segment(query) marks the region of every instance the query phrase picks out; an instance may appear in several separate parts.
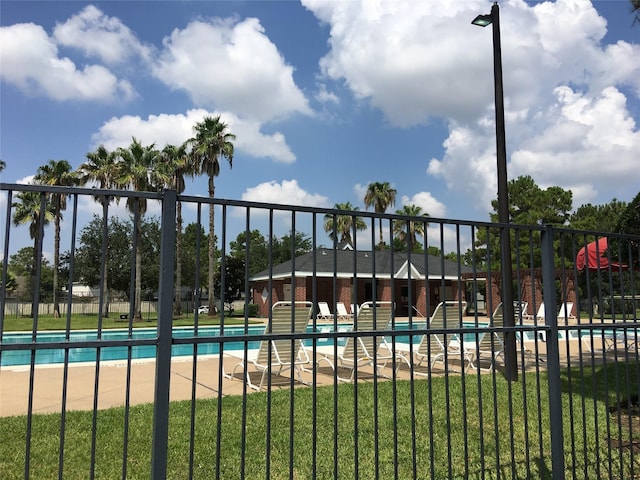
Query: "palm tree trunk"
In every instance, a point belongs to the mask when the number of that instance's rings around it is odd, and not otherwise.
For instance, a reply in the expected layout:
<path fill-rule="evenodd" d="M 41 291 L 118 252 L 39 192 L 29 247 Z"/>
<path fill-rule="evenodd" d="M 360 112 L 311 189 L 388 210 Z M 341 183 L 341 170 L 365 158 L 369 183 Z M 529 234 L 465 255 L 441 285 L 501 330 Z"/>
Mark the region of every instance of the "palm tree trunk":
<path fill-rule="evenodd" d="M 181 202 L 178 200 L 177 207 L 177 221 L 176 244 L 176 280 L 174 314 L 179 317 L 182 314 L 181 303 L 181 255 L 182 232 L 182 209 Z"/>
<path fill-rule="evenodd" d="M 110 299 L 108 283 L 108 254 L 106 259 L 105 257 L 105 261 L 102 266 L 102 275 L 104 280 L 103 285 L 104 293 L 102 301 L 103 301 L 103 305 L 101 305 L 101 309 L 103 312 L 103 318 L 109 318 L 109 305 Z"/>
<path fill-rule="evenodd" d="M 142 253 L 141 241 L 142 235 L 141 220 L 138 215 L 135 223 L 137 232 L 136 237 L 135 269 L 136 267 L 135 278 L 135 291 L 134 316 L 133 321 L 143 321 L 141 310 L 141 275 Z"/>
<path fill-rule="evenodd" d="M 32 310 L 31 315 L 34 319 L 38 312 L 38 303 L 36 300 L 36 293 L 38 290 L 39 286 L 37 282 L 37 264 L 39 260 L 38 256 L 40 240 L 38 234 L 34 239 L 34 243 L 33 262 L 31 272 L 31 288 Z M 37 231 L 39 232 L 39 228 Z"/>
<path fill-rule="evenodd" d="M 379 234 L 380 242 L 380 246 L 381 248 L 383 244 L 383 240 L 382 223 L 382 218 L 380 218 L 379 221 Z"/>
<path fill-rule="evenodd" d="M 209 256 L 208 269 L 208 292 L 209 316 L 213 316 L 215 313 L 214 288 L 215 256 L 214 222 L 214 205 L 210 203 L 209 212 L 209 231 L 208 252 Z M 210 199 L 214 198 L 215 189 L 214 184 L 214 176 L 209 176 L 209 195 Z"/>
<path fill-rule="evenodd" d="M 60 318 L 60 308 L 58 300 L 58 290 L 60 253 L 60 226 L 59 203 L 56 207 L 55 225 L 54 244 L 54 258 L 53 281 L 53 294 L 54 314 L 54 318 Z"/>

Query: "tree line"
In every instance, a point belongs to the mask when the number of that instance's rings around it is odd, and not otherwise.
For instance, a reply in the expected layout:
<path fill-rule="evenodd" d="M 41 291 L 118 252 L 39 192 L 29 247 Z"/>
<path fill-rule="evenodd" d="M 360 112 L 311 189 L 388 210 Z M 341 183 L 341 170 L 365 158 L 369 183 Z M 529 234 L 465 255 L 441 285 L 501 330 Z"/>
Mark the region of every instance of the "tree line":
<path fill-rule="evenodd" d="M 110 151 L 101 145 L 94 151 L 86 154 L 86 160 L 75 172 L 66 160 L 53 160 L 39 168 L 35 176 L 35 183 L 53 186 L 77 186 L 92 183 L 103 189 L 158 192 L 169 188 L 184 193 L 186 176 L 207 175 L 209 198 L 215 195 L 214 178 L 220 175 L 220 160 L 225 159 L 232 168 L 235 137 L 219 117 L 206 117 L 193 127 L 194 136 L 178 146 L 168 145 L 159 151 L 154 144 L 143 146 L 134 136 L 130 145 Z M 96 196 L 95 200 L 103 206 L 104 217 L 94 217 L 80 234 L 74 277 L 93 287 L 103 285 L 106 292 L 115 291 L 135 300 L 135 319 L 142 320 L 141 308 L 142 292 L 156 292 L 158 274 L 155 259 L 159 253 L 159 227 L 157 219 L 146 219 L 147 199 L 127 197 L 127 205 L 132 221 L 106 217 L 107 207 L 119 198 Z M 193 223 L 183 229 L 182 204 L 176 204 L 176 230 L 175 315 L 181 315 L 183 285 L 194 291 L 215 292 L 208 296 L 209 312 L 215 312 L 215 298 L 229 298 L 240 293 L 245 280 L 245 251 L 251 256 L 247 272 L 252 275 L 268 267 L 269 261 L 276 264 L 312 249 L 312 242 L 306 234 L 298 232 L 268 241 L 258 230 L 240 234 L 230 245 L 230 253 L 222 259 L 214 229 L 214 208 L 209 208 L 208 233 Z M 508 182 L 510 223 L 521 225 L 548 225 L 605 232 L 640 233 L 640 220 L 633 213 L 639 201 L 638 196 L 631 204 L 615 199 L 604 205 L 582 205 L 572 213 L 572 192 L 557 186 L 541 189 L 530 176 L 522 176 Z M 47 195 L 34 192 L 20 192 L 12 205 L 14 225 L 27 224 L 34 243 L 29 249 L 33 256 L 30 262 L 31 292 L 36 292 L 37 267 L 41 269 L 41 283 L 50 278 L 54 315 L 59 315 L 60 288 L 69 254 L 60 252 L 60 224 L 66 205 L 66 195 L 59 193 Z M 379 220 L 377 249 L 423 252 L 430 215 L 419 206 L 410 204 L 394 212 L 401 218 L 391 221 L 392 246 L 384 240 L 383 218 Z M 368 228 L 364 219 L 358 215 L 359 208 L 347 202 L 334 204 L 335 212 L 324 215 L 323 228 L 334 245 L 354 244 L 354 235 Z M 489 231 L 480 229 L 472 249 L 463 252 L 441 252 L 437 247 L 429 246 L 427 252 L 482 269 L 497 266 L 499 239 Z M 397 190 L 388 182 L 374 182 L 368 185 L 363 201 L 366 208 L 382 214 L 395 205 Z M 54 265 L 38 260 L 44 227 L 54 222 Z M 10 279 L 4 289 L 15 288 L 15 276 L 25 275 L 25 248 L 9 262 Z M 116 252 L 129 255 L 131 238 L 135 239 L 135 275 L 131 278 L 131 263 Z M 197 267 L 195 249 L 196 236 L 201 245 L 207 245 L 207 255 L 200 255 Z M 220 263 L 224 260 L 226 273 L 224 293 L 220 291 Z M 496 198 L 492 203 L 491 222 L 498 222 Z M 541 255 L 538 238 L 534 238 L 534 261 Z M 206 271 L 206 277 L 194 279 L 194 271 Z M 108 247 L 109 257 L 103 262 L 99 254 Z M 514 238 L 512 245 L 530 241 Z M 513 262 L 522 261 L 514 253 Z"/>
<path fill-rule="evenodd" d="M 109 151 L 102 144 L 93 152 L 87 153 L 85 161 L 75 172 L 66 160 L 53 160 L 38 169 L 34 182 L 39 184 L 53 186 L 77 186 L 93 183 L 102 189 L 134 190 L 140 192 L 158 192 L 168 188 L 184 193 L 186 176 L 208 175 L 208 196 L 213 199 L 215 192 L 214 178 L 220 174 L 220 160 L 225 159 L 232 168 L 235 135 L 229 132 L 227 124 L 220 120 L 220 116 L 206 116 L 202 121 L 195 124 L 193 136 L 180 145 L 168 145 L 160 150 L 153 144 L 144 146 L 134 136 L 130 145 Z M 14 209 L 13 220 L 14 225 L 28 224 L 30 236 L 34 242 L 31 278 L 31 291 L 36 293 L 37 269 L 45 225 L 53 220 L 55 225 L 53 279 L 54 316 L 60 317 L 59 305 L 60 237 L 60 222 L 66 206 L 66 195 L 59 193 L 46 195 L 35 192 L 20 192 L 12 205 Z M 141 320 L 142 262 L 143 242 L 142 220 L 147 208 L 147 199 L 136 197 L 127 197 L 127 207 L 133 218 L 135 245 L 135 271 L 134 320 Z M 176 292 L 181 291 L 181 273 L 182 209 L 178 201 L 176 251 L 177 255 Z M 214 209 L 209 208 L 209 258 L 215 258 Z M 213 291 L 215 266 L 213 261 L 208 264 L 208 291 Z M 100 276 L 107 289 L 109 284 L 109 271 L 105 262 Z M 103 205 L 105 211 L 114 198 L 98 196 L 94 199 Z M 35 295 L 32 295 L 34 312 L 37 306 Z M 176 302 L 177 313 L 180 314 L 180 302 Z M 213 297 L 209 309 L 214 310 Z"/>

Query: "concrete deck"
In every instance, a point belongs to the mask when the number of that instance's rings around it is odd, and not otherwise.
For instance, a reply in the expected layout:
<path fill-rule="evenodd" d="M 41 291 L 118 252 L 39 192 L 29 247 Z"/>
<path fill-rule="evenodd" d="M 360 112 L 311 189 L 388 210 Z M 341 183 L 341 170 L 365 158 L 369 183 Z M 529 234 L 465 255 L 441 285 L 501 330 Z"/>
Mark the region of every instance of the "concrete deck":
<path fill-rule="evenodd" d="M 98 394 L 96 403 L 93 396 L 96 386 L 96 364 L 69 364 L 67 371 L 66 410 L 93 410 L 95 401 L 98 410 L 124 405 L 126 400 L 127 361 L 109 361 L 100 363 L 98 374 Z M 220 384 L 220 358 L 216 354 L 197 358 L 195 377 L 192 357 L 175 357 L 171 364 L 170 393 L 171 401 L 211 398 L 229 395 L 241 395 L 245 388 L 239 373 L 235 379 L 223 378 Z M 63 365 L 36 365 L 33 375 L 32 413 L 37 414 L 62 412 L 64 369 Z M 29 387 L 31 372 L 28 366 L 0 368 L 0 417 L 27 414 L 29 403 Z M 130 405 L 154 402 L 155 360 L 146 360 L 135 360 L 131 361 Z M 574 365 L 578 362 L 578 341 L 572 340 L 568 357 L 566 353 L 566 342 L 561 341 L 560 348 L 561 360 L 565 365 L 569 357 Z M 318 368 L 316 377 L 317 385 L 328 385 L 334 383 L 334 378 L 326 363 L 323 368 Z M 273 375 L 272 380 L 272 389 L 290 388 L 290 377 Z M 239 360 L 232 356 L 224 356 L 224 365 L 228 373 Z M 538 342 L 538 352 L 542 361 L 540 367 L 546 369 L 545 354 L 546 343 Z M 407 378 L 408 372 L 406 367 L 399 372 L 399 378 Z M 311 383 L 312 373 L 304 372 L 304 380 Z M 535 348 L 534 342 L 530 342 L 530 350 Z M 391 369 L 384 371 L 391 377 Z M 592 353 L 583 351 L 583 356 Z M 305 386 L 296 382 L 296 386 Z M 254 392 L 247 387 L 247 392 Z"/>

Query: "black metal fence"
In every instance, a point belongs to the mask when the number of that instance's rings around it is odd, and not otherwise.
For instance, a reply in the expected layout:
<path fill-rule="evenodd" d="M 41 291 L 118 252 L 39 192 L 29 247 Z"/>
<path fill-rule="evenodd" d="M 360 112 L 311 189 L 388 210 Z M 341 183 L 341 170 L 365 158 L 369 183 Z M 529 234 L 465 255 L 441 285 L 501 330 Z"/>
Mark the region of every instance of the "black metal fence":
<path fill-rule="evenodd" d="M 640 385 L 638 321 L 640 237 L 545 227 L 530 227 L 234 201 L 181 195 L 1 184 L 4 229 L 0 323 L 0 435 L 0 470 L 2 478 L 431 478 L 640 478 Z M 128 279 L 116 294 L 130 298 L 125 315 L 99 309 L 89 316 L 75 313 L 73 288 L 97 273 L 98 303 L 104 305 L 125 272 Z M 39 312 L 31 316 L 6 315 L 6 307 L 18 290 L 37 306 L 45 289 L 70 293 L 59 297 L 61 317 Z M 245 308 L 220 308 L 215 314 L 195 313 L 212 275 L 214 294 Z M 58 232 L 54 215 L 43 223 L 50 193 L 69 195 Z M 511 235 L 513 279 L 501 277 L 500 235 Z M 15 213 L 26 191 L 38 199 L 25 226 L 15 225 Z M 132 220 L 124 249 L 110 228 L 116 217 Z M 180 312 L 178 287 L 196 295 L 196 307 Z M 157 312 L 145 316 L 141 301 L 157 292 Z M 209 253 L 209 211 L 214 211 L 214 256 Z M 91 220 L 98 226 L 98 248 L 86 232 Z M 159 237 L 141 227 L 156 215 Z M 514 298 L 502 298 L 505 282 L 511 282 Z M 135 199 L 131 213 L 124 210 L 125 198 Z M 357 218 L 367 229 L 356 230 Z"/>

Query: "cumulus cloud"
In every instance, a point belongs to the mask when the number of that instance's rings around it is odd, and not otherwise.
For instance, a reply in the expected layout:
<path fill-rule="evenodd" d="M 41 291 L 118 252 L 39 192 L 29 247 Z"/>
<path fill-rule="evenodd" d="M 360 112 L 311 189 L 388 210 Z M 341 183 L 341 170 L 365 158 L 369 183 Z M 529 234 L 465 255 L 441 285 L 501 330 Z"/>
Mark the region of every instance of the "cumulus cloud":
<path fill-rule="evenodd" d="M 29 175 L 29 176 L 18 179 L 15 183 L 19 184 L 28 185 L 34 184 L 35 179 L 35 175 Z"/>
<path fill-rule="evenodd" d="M 530 175 L 542 186 L 557 185 L 573 191 L 575 204 L 583 199 L 592 200 L 602 192 L 637 189 L 638 128 L 629 112 L 626 101 L 629 95 L 640 96 L 640 45 L 621 41 L 611 45 L 603 45 L 608 25 L 589 1 L 560 0 L 532 5 L 514 0 L 501 3 L 501 30 L 509 176 Z M 426 174 L 444 180 L 450 189 L 472 200 L 469 204 L 485 212 L 496 195 L 496 164 L 491 31 L 469 25 L 475 15 L 489 10 L 490 3 L 482 0 L 459 2 L 407 2 L 303 0 L 303 4 L 330 27 L 330 51 L 319 61 L 324 77 L 344 82 L 356 97 L 381 110 L 392 125 L 403 127 L 427 123 L 430 117 L 444 117 L 448 123 L 450 133 L 443 143 L 444 156 L 427 160 Z"/>
<path fill-rule="evenodd" d="M 368 100 L 375 107 L 381 109 L 393 125 L 408 126 L 425 121 L 432 116 L 449 116 L 453 114 L 468 117 L 478 110 L 478 105 L 490 86 L 490 74 L 484 81 L 481 76 L 469 77 L 483 61 L 478 56 L 481 46 L 470 37 L 469 44 L 451 36 L 452 31 L 473 33 L 469 25 L 472 12 L 482 11 L 487 3 L 481 1 L 449 2 L 411 2 L 394 2 L 368 1 L 338 2 L 318 0 L 303 0 L 303 4 L 323 21 L 330 25 L 330 51 L 322 58 L 320 65 L 324 75 L 333 80 L 343 80 L 357 98 Z"/>
<path fill-rule="evenodd" d="M 410 197 L 404 195 L 401 199 L 401 206 L 415 205 L 422 208 L 422 211 L 432 217 L 444 218 L 446 215 L 446 206 L 435 198 L 430 192 L 420 192 Z"/>
<path fill-rule="evenodd" d="M 330 207 L 329 199 L 323 195 L 310 193 L 302 189 L 296 180 L 284 180 L 280 183 L 274 181 L 262 183 L 254 187 L 248 188 L 242 195 L 242 200 L 260 202 L 303 206 Z"/>
<path fill-rule="evenodd" d="M 593 186 L 601 187 L 607 186 L 609 190 L 626 186 L 637 187 L 638 153 L 640 149 L 640 132 L 626 108 L 626 97 L 614 87 L 608 87 L 598 95 L 593 96 L 574 91 L 568 87 L 558 87 L 555 91 L 557 102 L 552 108 L 558 112 L 553 121 L 531 138 L 524 140 L 512 155 L 512 167 L 515 172 L 531 173 L 541 185 L 554 185 L 558 178 L 565 179 L 577 190 L 583 193 L 594 192 Z"/>
<path fill-rule="evenodd" d="M 339 104 L 340 101 L 338 96 L 332 92 L 328 91 L 325 84 L 319 85 L 317 93 L 314 95 L 317 101 L 323 104 Z"/>
<path fill-rule="evenodd" d="M 89 217 L 95 215 L 101 217 L 104 213 L 102 203 L 94 200 L 93 196 L 81 195 L 78 198 L 78 211 L 84 213 Z M 127 220 L 131 218 L 131 214 L 128 209 L 125 201 L 116 202 L 114 201 L 109 204 L 108 216 Z M 159 202 L 155 201 L 148 201 L 146 215 L 151 216 L 155 215 L 158 216 L 161 214 L 161 206 Z M 98 184 L 92 181 L 83 186 L 86 188 L 99 188 Z"/>
<path fill-rule="evenodd" d="M 106 63 L 112 64 L 128 62 L 132 57 L 138 57 L 145 60 L 149 60 L 150 48 L 142 44 L 128 27 L 123 24 L 118 18 L 105 15 L 102 11 L 93 5 L 89 5 L 63 23 L 56 24 L 53 35 L 58 44 L 78 49 L 82 51 L 88 56 L 96 57 Z"/>
<path fill-rule="evenodd" d="M 2 46 L 2 52 L 0 56 L 0 79 L 14 85 L 26 94 L 46 96 L 59 101 L 74 100 L 110 101 L 118 98 L 129 99 L 136 95 L 133 87 L 128 81 L 119 79 L 102 65 L 87 65 L 80 69 L 68 58 L 59 56 L 56 43 L 50 38 L 42 27 L 29 22 L 28 24 L 17 24 L 0 28 L 0 42 Z"/>
<path fill-rule="evenodd" d="M 193 126 L 207 115 L 215 116 L 220 115 L 223 122 L 227 123 L 229 131 L 237 136 L 234 142 L 235 150 L 251 156 L 271 159 L 278 162 L 289 163 L 295 161 L 295 156 L 286 143 L 285 136 L 281 133 L 265 134 L 260 131 L 261 126 L 259 123 L 241 119 L 228 112 L 220 112 L 214 113 L 201 109 L 193 109 L 184 114 L 169 114 L 151 115 L 144 119 L 138 116 L 131 116 L 115 117 L 104 123 L 100 129 L 92 138 L 94 148 L 101 144 L 110 150 L 129 145 L 132 139 L 131 132 L 135 132 L 136 138 L 143 144 L 155 144 L 157 148 L 163 148 L 166 144 L 179 145 L 193 136 Z"/>
<path fill-rule="evenodd" d="M 287 64 L 274 44 L 270 41 L 258 19 L 248 18 L 242 21 L 215 19 L 209 22 L 193 21 L 183 29 L 175 29 L 170 36 L 164 39 L 164 49 L 153 72 L 159 80 L 174 88 L 186 91 L 195 103 L 233 112 L 239 116 L 261 121 L 277 119 L 296 113 L 310 114 L 311 110 L 304 95 L 293 80 L 293 67 Z"/>

